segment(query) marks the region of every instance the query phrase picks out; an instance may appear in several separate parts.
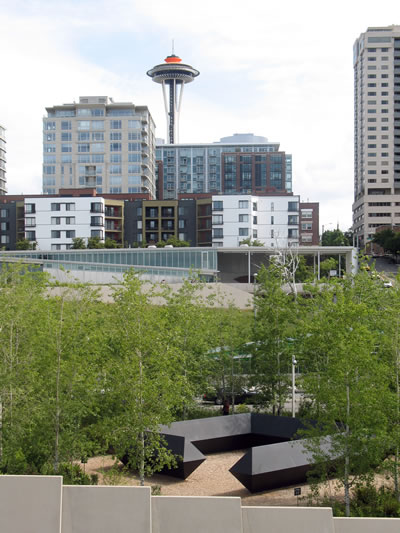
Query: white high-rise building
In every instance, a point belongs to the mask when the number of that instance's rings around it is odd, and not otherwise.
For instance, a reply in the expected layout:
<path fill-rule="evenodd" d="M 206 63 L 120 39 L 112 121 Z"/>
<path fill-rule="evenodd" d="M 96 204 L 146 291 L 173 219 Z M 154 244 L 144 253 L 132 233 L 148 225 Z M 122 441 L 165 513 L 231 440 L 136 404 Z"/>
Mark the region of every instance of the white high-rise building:
<path fill-rule="evenodd" d="M 5 144 L 6 146 L 5 135 L 5 128 L 0 125 L 0 195 L 4 195 L 7 193 L 6 180 L 6 151 Z"/>
<path fill-rule="evenodd" d="M 393 226 L 400 226 L 400 26 L 371 27 L 357 39 L 354 45 L 354 150 L 354 183 L 353 230 L 360 246 L 365 246 L 373 236 L 377 227 L 384 225 Z"/>
<path fill-rule="evenodd" d="M 137 106 L 131 103 L 117 102 L 106 96 L 79 97 L 79 103 L 64 104 L 46 108 L 47 115 L 43 120 L 43 193 L 48 194 L 57 194 L 60 189 L 96 187 L 98 193 L 139 193 L 148 192 L 153 199 L 155 195 L 155 126 L 147 106 Z"/>

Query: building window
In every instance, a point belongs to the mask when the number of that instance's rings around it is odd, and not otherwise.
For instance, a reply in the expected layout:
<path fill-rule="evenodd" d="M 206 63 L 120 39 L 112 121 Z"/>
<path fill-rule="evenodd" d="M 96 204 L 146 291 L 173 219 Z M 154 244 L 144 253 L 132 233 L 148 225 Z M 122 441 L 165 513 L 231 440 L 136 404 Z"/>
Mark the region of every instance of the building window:
<path fill-rule="evenodd" d="M 270 232 L 270 237 L 273 238 L 274 238 L 274 229 L 271 229 Z"/>
<path fill-rule="evenodd" d="M 111 132 L 110 135 L 110 140 L 115 141 L 123 140 L 122 139 L 122 133 L 120 132 Z"/>
<path fill-rule="evenodd" d="M 36 221 L 35 217 L 27 217 L 29 218 L 25 218 L 25 226 L 30 227 L 34 227 L 36 225 Z"/>
<path fill-rule="evenodd" d="M 246 214 L 239 214 L 239 222 L 248 222 L 249 216 Z"/>
<path fill-rule="evenodd" d="M 100 202 L 92 202 L 91 205 L 91 212 L 94 213 L 103 213 L 104 209 L 103 208 L 103 204 Z"/>
<path fill-rule="evenodd" d="M 61 209 L 61 204 L 59 203 L 51 203 L 51 211 L 60 211 Z"/>
<path fill-rule="evenodd" d="M 90 128 L 90 121 L 78 121 L 77 129 L 80 130 L 89 130 Z"/>
<path fill-rule="evenodd" d="M 247 228 L 239 228 L 239 236 L 248 236 L 249 234 L 249 229 Z"/>
<path fill-rule="evenodd" d="M 253 224 L 257 225 L 258 224 L 258 220 L 257 216 L 253 216 Z"/>
<path fill-rule="evenodd" d="M 91 226 L 103 226 L 103 217 L 97 216 L 92 216 L 91 219 Z"/>
<path fill-rule="evenodd" d="M 26 239 L 30 241 L 35 241 L 36 239 L 36 232 L 34 231 L 25 231 Z"/>
<path fill-rule="evenodd" d="M 66 235 L 65 233 L 66 238 L 71 238 L 71 239 L 75 238 L 76 235 L 76 231 L 74 230 L 66 230 Z"/>
<path fill-rule="evenodd" d="M 122 121 L 120 120 L 111 120 L 110 123 L 110 129 L 121 129 L 122 127 Z"/>
<path fill-rule="evenodd" d="M 272 225 L 274 224 L 274 216 L 271 216 L 270 219 L 271 226 Z"/>
<path fill-rule="evenodd" d="M 298 216 L 296 215 L 289 215 L 288 218 L 288 224 L 290 225 L 294 225 L 298 224 Z"/>
<path fill-rule="evenodd" d="M 25 204 L 25 213 L 35 213 L 35 204 Z"/>
<path fill-rule="evenodd" d="M 90 144 L 86 143 L 84 144 L 78 144 L 78 153 L 86 153 L 90 151 Z"/>
<path fill-rule="evenodd" d="M 223 201 L 213 201 L 213 207 L 212 205 L 213 211 L 223 211 Z"/>
<path fill-rule="evenodd" d="M 258 231 L 257 229 L 253 229 L 253 239 L 257 239 L 258 237 Z"/>
<path fill-rule="evenodd" d="M 110 151 L 113 152 L 120 152 L 122 150 L 122 146 L 121 143 L 117 143 L 117 142 L 115 143 L 110 143 Z"/>
<path fill-rule="evenodd" d="M 61 223 L 61 218 L 59 217 L 51 217 L 51 224 L 54 225 L 60 225 Z"/>
<path fill-rule="evenodd" d="M 298 202 L 288 202 L 288 211 L 292 211 L 290 212 L 296 211 L 296 213 L 299 209 L 298 208 Z"/>
<path fill-rule="evenodd" d="M 312 223 L 302 223 L 301 225 L 301 229 L 304 230 L 312 230 Z"/>
<path fill-rule="evenodd" d="M 223 215 L 213 215 L 212 218 L 212 223 L 217 225 L 219 224 L 223 224 Z"/>
<path fill-rule="evenodd" d="M 74 225 L 75 223 L 75 217 L 66 217 L 65 220 L 65 224 L 68 225 Z"/>
<path fill-rule="evenodd" d="M 98 237 L 102 240 L 104 238 L 103 231 L 104 230 L 91 230 L 91 237 Z"/>
<path fill-rule="evenodd" d="M 95 120 L 91 122 L 92 128 L 92 130 L 104 130 L 104 121 L 102 120 Z M 90 128 L 86 128 L 84 129 L 88 129 Z"/>
<path fill-rule="evenodd" d="M 140 143 L 128 143 L 128 151 L 139 152 L 141 148 L 140 145 Z"/>
<path fill-rule="evenodd" d="M 65 206 L 66 211 L 75 211 L 75 203 L 66 203 Z"/>
<path fill-rule="evenodd" d="M 8 209 L 0 209 L 0 217 L 3 218 L 7 218 L 8 216 Z M 26 209 L 25 212 L 28 212 Z"/>
<path fill-rule="evenodd" d="M 223 228 L 214 228 L 213 231 L 213 238 L 223 238 Z"/>
<path fill-rule="evenodd" d="M 56 239 L 61 238 L 61 231 L 57 230 L 52 230 L 51 233 L 51 237 L 52 239 Z"/>
<path fill-rule="evenodd" d="M 257 203 L 257 202 L 253 202 L 253 211 L 257 211 L 257 206 L 258 208 Z"/>
<path fill-rule="evenodd" d="M 249 205 L 247 204 L 249 204 L 248 200 L 239 200 L 239 209 L 245 209 L 249 207 Z"/>

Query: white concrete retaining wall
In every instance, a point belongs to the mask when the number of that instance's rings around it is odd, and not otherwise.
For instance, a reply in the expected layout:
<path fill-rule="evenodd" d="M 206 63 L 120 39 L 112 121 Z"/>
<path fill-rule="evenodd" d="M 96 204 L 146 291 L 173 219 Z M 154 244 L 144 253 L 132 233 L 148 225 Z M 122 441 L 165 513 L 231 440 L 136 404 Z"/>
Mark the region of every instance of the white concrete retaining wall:
<path fill-rule="evenodd" d="M 396 518 L 333 518 L 335 533 L 400 533 L 400 519 Z"/>
<path fill-rule="evenodd" d="M 298 533 L 400 533 L 400 519 L 370 518 L 333 518 L 331 508 L 283 507 L 241 507 L 241 499 L 234 497 L 190 497 L 152 496 L 148 487 L 62 486 L 62 478 L 58 476 L 0 476 L 0 533 L 194 533 L 287 533 L 292 531 Z"/>
<path fill-rule="evenodd" d="M 60 533 L 61 529 L 62 476 L 4 476 L 0 475 L 0 533 Z"/>
<path fill-rule="evenodd" d="M 243 533 L 286 533 L 290 532 L 301 533 L 335 533 L 333 527 L 332 512 L 332 508 L 313 508 L 291 507 L 242 507 L 243 519 Z"/>
<path fill-rule="evenodd" d="M 62 533 L 147 533 L 151 531 L 151 487 L 119 487 L 97 486 L 63 486 L 62 522 Z"/>
<path fill-rule="evenodd" d="M 242 533 L 241 499 L 232 497 L 184 497 L 152 496 L 152 519 L 153 529 L 151 533 Z"/>

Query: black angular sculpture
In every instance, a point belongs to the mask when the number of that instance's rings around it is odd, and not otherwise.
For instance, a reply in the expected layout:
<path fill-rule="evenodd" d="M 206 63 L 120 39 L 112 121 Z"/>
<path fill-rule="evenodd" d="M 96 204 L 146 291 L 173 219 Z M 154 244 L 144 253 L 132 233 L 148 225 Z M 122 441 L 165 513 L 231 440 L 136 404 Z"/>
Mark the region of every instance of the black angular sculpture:
<path fill-rule="evenodd" d="M 178 459 L 176 468 L 165 468 L 159 473 L 185 479 L 207 458 L 202 454 L 249 448 L 247 452 L 229 471 L 251 492 L 275 489 L 297 483 L 305 482 L 307 473 L 313 464 L 313 458 L 307 450 L 306 440 L 298 440 L 298 431 L 304 428 L 304 424 L 297 419 L 293 418 L 251 413 L 216 417 L 176 422 L 168 426 L 160 426 L 160 433 L 168 448 Z M 324 446 L 328 452 L 330 448 L 330 441 L 327 437 Z M 128 462 L 128 454 L 122 460 Z"/>
<path fill-rule="evenodd" d="M 251 492 L 256 492 L 274 489 L 294 484 L 306 482 L 307 477 L 307 473 L 312 467 L 314 463 L 312 455 L 308 450 L 306 445 L 307 439 L 255 447 L 250 449 L 229 471 Z M 327 440 L 325 447 L 327 452 L 329 448 L 329 441 Z"/>

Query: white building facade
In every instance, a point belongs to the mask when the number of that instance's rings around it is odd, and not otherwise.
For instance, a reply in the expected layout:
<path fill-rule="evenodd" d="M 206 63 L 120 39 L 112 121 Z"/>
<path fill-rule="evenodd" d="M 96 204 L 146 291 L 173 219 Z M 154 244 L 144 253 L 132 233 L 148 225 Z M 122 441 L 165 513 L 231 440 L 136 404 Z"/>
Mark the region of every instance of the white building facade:
<path fill-rule="evenodd" d="M 46 108 L 47 115 L 43 120 L 43 194 L 57 194 L 60 189 L 95 187 L 98 193 L 148 193 L 155 199 L 155 126 L 147 106 L 136 106 L 131 103 L 119 103 L 106 96 L 79 97 L 79 103 L 65 104 Z"/>
<path fill-rule="evenodd" d="M 213 246 L 234 247 L 239 245 L 244 240 L 258 240 L 265 246 L 279 248 L 285 248 L 291 246 L 297 246 L 299 242 L 299 196 L 294 195 L 280 196 L 227 195 L 214 195 L 212 199 L 212 226 L 213 234 L 212 238 Z"/>
<path fill-rule="evenodd" d="M 26 198 L 24 203 L 25 219 L 25 238 L 32 242 L 36 242 L 38 250 L 63 250 L 71 248 L 74 238 L 79 237 L 84 239 L 86 243 L 89 237 L 98 237 L 103 240 L 105 232 L 105 198 L 95 197 L 59 197 L 35 198 Z"/>
<path fill-rule="evenodd" d="M 384 225 L 393 226 L 400 226 L 400 25 L 386 27 L 371 27 L 356 40 L 353 51 L 354 75 L 354 181 L 353 229 L 360 247 L 366 246 L 373 236 L 377 227 Z"/>

